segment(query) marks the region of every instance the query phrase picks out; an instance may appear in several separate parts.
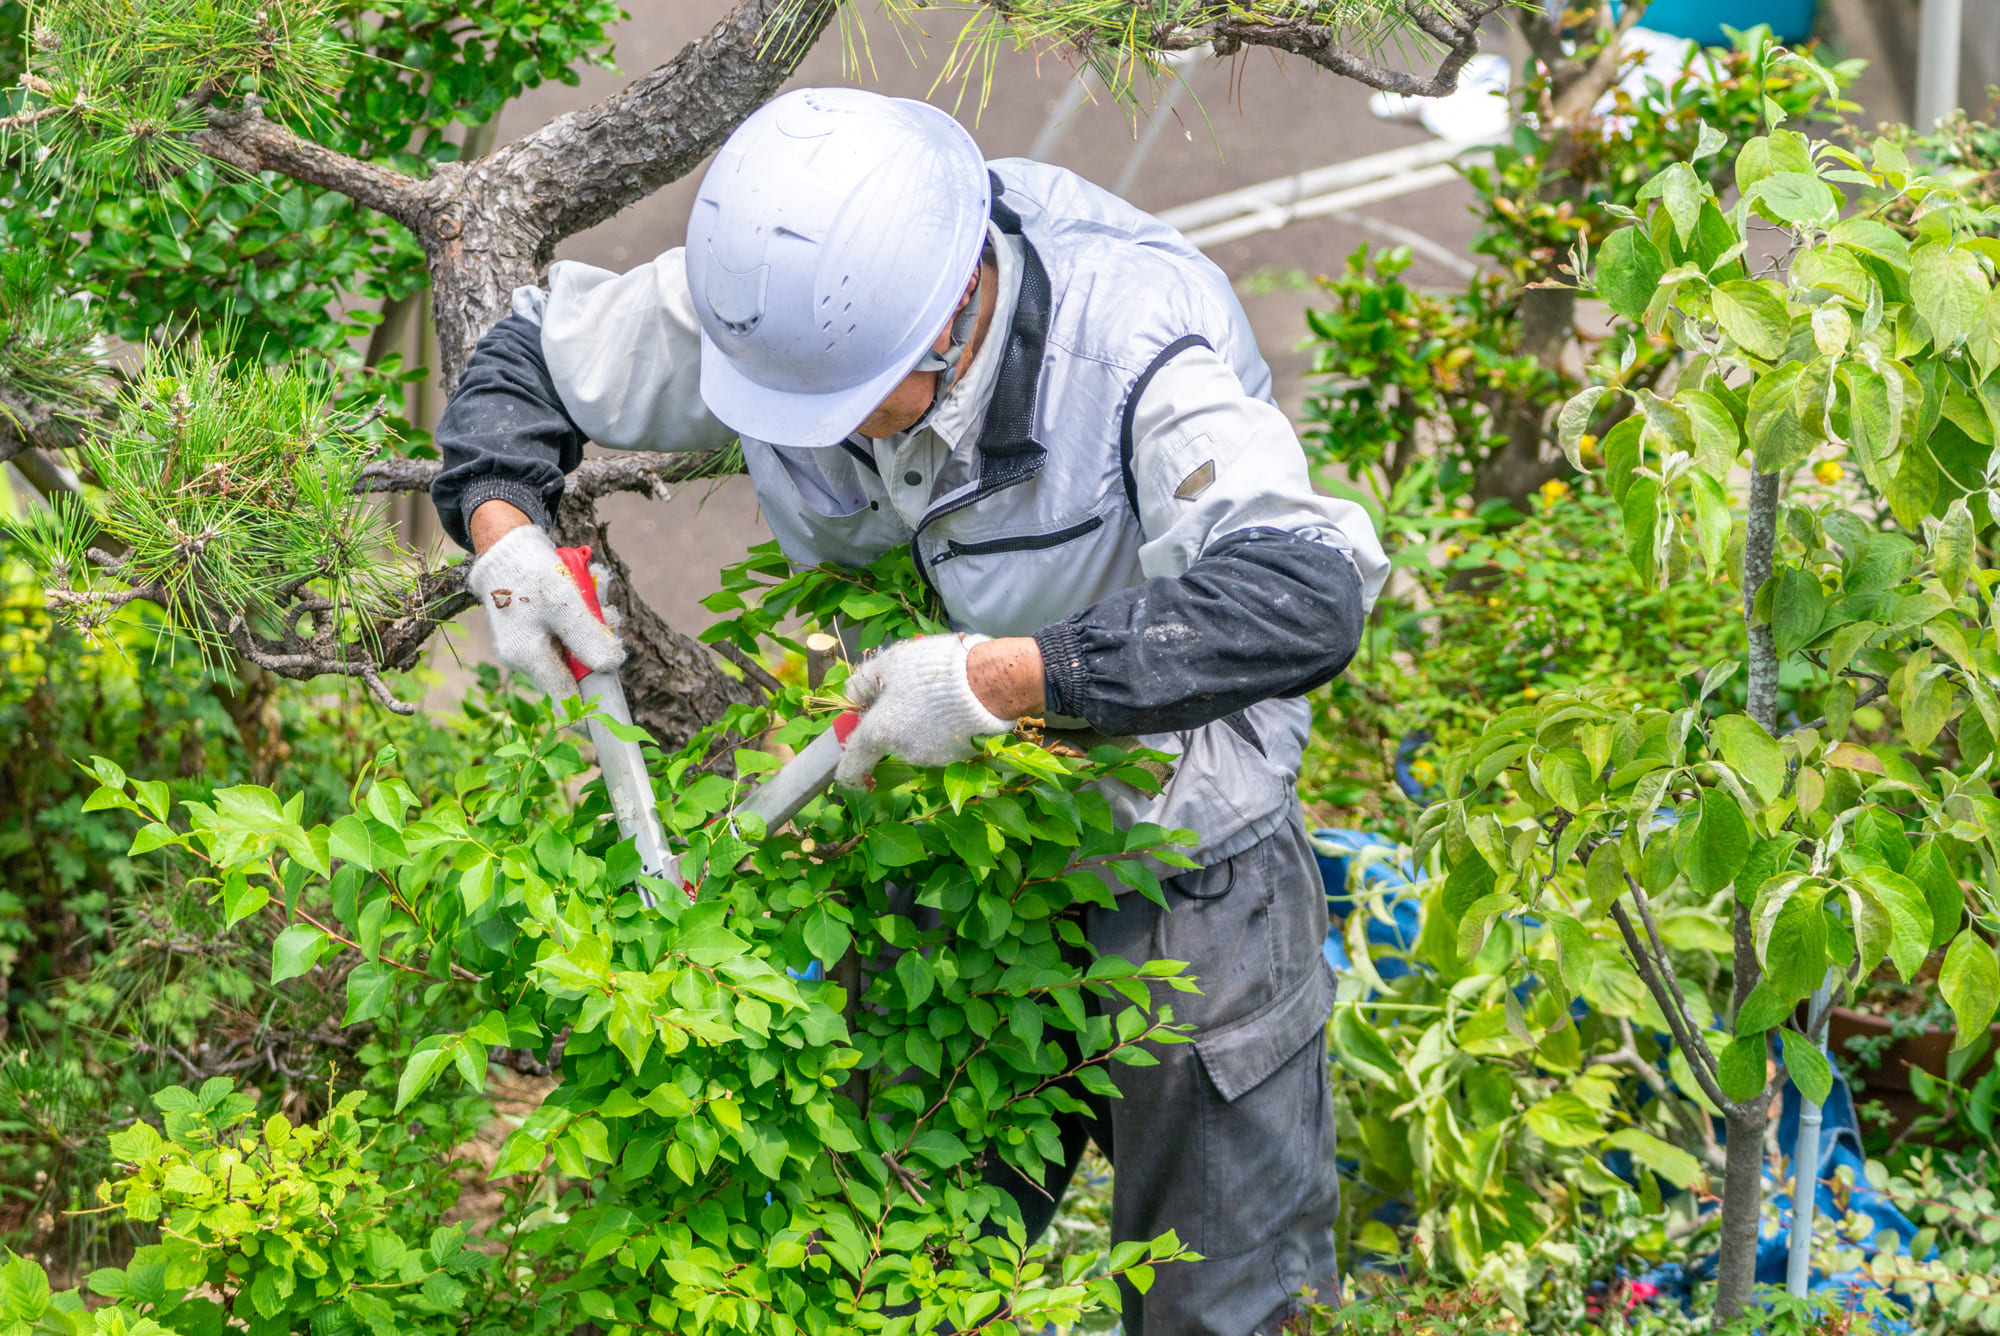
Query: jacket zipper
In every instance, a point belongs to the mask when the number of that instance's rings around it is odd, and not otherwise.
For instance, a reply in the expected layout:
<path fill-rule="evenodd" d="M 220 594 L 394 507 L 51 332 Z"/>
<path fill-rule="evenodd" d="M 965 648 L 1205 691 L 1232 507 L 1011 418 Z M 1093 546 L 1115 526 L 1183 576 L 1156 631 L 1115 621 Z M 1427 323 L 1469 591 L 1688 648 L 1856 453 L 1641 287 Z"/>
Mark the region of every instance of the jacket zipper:
<path fill-rule="evenodd" d="M 1104 525 L 1104 516 L 1096 515 L 1075 525 L 1050 533 L 964 543 L 947 539 L 947 550 L 930 561 L 933 566 L 958 557 L 994 554 L 1008 552 L 1045 550 L 1059 546 L 1093 532 Z"/>

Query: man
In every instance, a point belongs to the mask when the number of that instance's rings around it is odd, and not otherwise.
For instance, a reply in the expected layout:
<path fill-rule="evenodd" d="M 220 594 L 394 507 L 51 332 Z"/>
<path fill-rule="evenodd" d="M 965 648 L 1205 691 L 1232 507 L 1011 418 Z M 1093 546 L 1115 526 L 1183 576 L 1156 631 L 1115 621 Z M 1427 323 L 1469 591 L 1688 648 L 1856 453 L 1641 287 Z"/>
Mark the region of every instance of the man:
<path fill-rule="evenodd" d="M 567 690 L 558 640 L 594 668 L 615 666 L 623 652 L 555 571 L 546 527 L 586 439 L 623 449 L 702 450 L 739 438 L 764 516 L 794 561 L 864 563 L 903 543 L 962 633 L 897 644 L 860 665 L 853 682 L 864 717 L 848 742 L 839 779 L 860 784 L 884 754 L 931 766 L 971 755 L 970 739 L 1036 713 L 1180 754 L 1160 796 L 1129 795 L 1120 817 L 1197 831 L 1196 870 L 1168 881 L 1169 914 L 1137 894 L 1089 914 L 1087 933 L 1102 953 L 1189 961 L 1204 991 L 1174 1002 L 1196 1039 L 1116 1076 L 1123 1096 L 1066 1129 L 1068 1161 L 1043 1192 L 1007 1176 L 1032 1235 L 1044 1228 L 1088 1138 L 1115 1161 L 1113 1233 L 1121 1241 L 1173 1230 L 1207 1260 L 1162 1269 L 1149 1295 L 1126 1294 L 1126 1330 L 1237 1336 L 1272 1330 L 1292 1313 L 1294 1294 L 1329 1283 L 1338 1189 L 1322 1030 L 1332 1006 L 1323 894 L 1293 791 L 1311 716 L 1301 696 L 1346 666 L 1387 565 L 1364 513 L 1313 493 L 1298 440 L 1270 397 L 1270 375 L 1225 275 L 1169 228 L 1066 171 L 1022 159 L 985 163 L 965 129 L 935 108 L 855 90 L 807 88 L 774 100 L 733 133 L 703 180 L 682 249 L 621 275 L 564 261 L 482 339 L 437 430 L 446 465 L 432 492 L 448 533 L 478 553 L 469 584 L 487 606 L 499 657 L 549 689 Z"/>

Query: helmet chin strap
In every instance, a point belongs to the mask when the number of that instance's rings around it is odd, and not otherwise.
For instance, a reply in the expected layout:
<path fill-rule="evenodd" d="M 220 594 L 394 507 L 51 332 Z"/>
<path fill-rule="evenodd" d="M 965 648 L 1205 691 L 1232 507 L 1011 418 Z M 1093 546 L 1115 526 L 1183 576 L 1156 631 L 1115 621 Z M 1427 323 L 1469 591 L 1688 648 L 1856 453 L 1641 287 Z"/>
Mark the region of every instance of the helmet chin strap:
<path fill-rule="evenodd" d="M 933 348 L 927 350 L 912 372 L 937 372 L 932 400 L 920 418 L 907 430 L 918 431 L 935 412 L 958 377 L 964 353 L 976 330 L 984 299 L 984 281 L 975 281 L 972 297 L 953 318 L 949 330 L 950 340 L 948 348 L 942 355 Z M 983 279 L 984 252 L 982 252 L 982 274 Z"/>

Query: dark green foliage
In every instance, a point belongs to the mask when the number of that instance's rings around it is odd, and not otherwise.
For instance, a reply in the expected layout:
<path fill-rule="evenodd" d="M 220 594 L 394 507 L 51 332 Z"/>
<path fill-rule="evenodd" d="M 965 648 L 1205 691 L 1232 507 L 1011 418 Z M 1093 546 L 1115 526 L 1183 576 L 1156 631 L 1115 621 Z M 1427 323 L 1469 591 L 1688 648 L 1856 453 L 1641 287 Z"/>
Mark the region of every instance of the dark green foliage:
<path fill-rule="evenodd" d="M 403 229 L 337 195 L 269 173 L 244 181 L 182 147 L 186 171 L 127 188 L 134 143 L 173 155 L 171 135 L 129 136 L 134 115 L 171 120 L 178 81 L 216 76 L 214 44 L 238 31 L 237 55 L 280 55 L 292 106 L 274 105 L 268 113 L 331 148 L 420 176 L 459 153 L 444 131 L 487 122 L 507 100 L 549 78 L 575 84 L 579 64 L 611 65 L 605 29 L 624 12 L 606 0 L 510 0 L 501 4 L 339 3 L 278 11 L 291 36 L 273 47 L 257 0 L 216 5 L 147 0 L 122 20 L 95 2 L 0 7 L 0 48 L 11 59 L 24 52 L 33 70 L 74 68 L 104 104 L 103 116 L 78 132 L 83 160 L 111 159 L 115 179 L 59 180 L 17 155 L 0 172 L 0 238 L 9 250 L 50 255 L 73 283 L 99 298 L 108 333 L 138 343 L 185 324 L 207 329 L 230 317 L 229 351 L 270 360 L 303 355 L 347 366 L 355 360 L 348 344 L 380 319 L 365 302 L 413 297 L 427 285 L 421 248 Z M 113 77 L 102 54 L 68 64 L 63 52 L 127 34 L 161 34 L 163 47 L 126 56 L 145 72 Z M 360 401 L 395 385 L 401 363 L 385 359 L 378 375 L 351 387 Z M 17 87 L 3 109 L 26 106 Z M 339 52 L 332 65 L 308 52 Z"/>

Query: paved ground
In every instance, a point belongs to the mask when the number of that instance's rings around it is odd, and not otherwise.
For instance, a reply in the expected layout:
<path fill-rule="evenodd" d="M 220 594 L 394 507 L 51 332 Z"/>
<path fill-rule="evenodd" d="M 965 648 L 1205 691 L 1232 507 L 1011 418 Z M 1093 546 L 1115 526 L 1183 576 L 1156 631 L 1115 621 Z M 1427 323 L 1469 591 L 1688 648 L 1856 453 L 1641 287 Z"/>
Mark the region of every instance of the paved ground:
<path fill-rule="evenodd" d="M 1367 113 L 1367 90 L 1298 61 L 1280 62 L 1267 52 L 1246 52 L 1230 62 L 1208 61 L 1192 70 L 1177 116 L 1164 124 L 1129 198 L 1156 210 L 1250 184 L 1429 138 L 1417 127 L 1382 122 Z M 1008 53 L 996 62 L 987 106 L 976 111 L 977 90 L 933 86 L 964 11 L 928 10 L 929 50 L 905 56 L 894 23 L 877 13 L 865 27 L 873 65 L 844 60 L 840 33 L 828 32 L 795 79 L 795 85 L 850 83 L 956 107 L 989 157 L 1025 154 L 1071 79 L 1068 68 L 1055 58 Z M 711 620 L 697 600 L 714 587 L 715 572 L 767 534 L 746 483 L 738 479 L 704 495 L 687 494 L 666 507 L 628 497 L 611 505 L 621 551 L 632 561 L 644 596 L 677 627 L 694 630 Z M 1246 301 L 1287 408 L 1296 409 L 1309 360 L 1297 350 L 1313 272 L 1331 269 L 1370 234 L 1333 221 L 1311 221 L 1220 246 L 1213 257 L 1246 285 Z M 667 58 L 727 10 L 722 0 L 627 0 L 634 16 L 616 29 L 619 74 L 590 71 L 578 87 L 551 85 L 531 92 L 504 111 L 498 136 L 505 143 L 565 111 L 596 101 Z M 622 271 L 680 243 L 698 174 L 676 182 L 609 221 L 560 245 L 557 256 Z M 1053 160 L 1109 187 L 1123 170 L 1136 138 L 1131 111 L 1102 98 L 1074 114 Z M 1469 192 L 1456 183 L 1377 206 L 1381 216 L 1421 231 L 1457 252 L 1470 240 Z M 1413 272 L 1422 282 L 1443 284 L 1453 276 L 1421 259 Z"/>

